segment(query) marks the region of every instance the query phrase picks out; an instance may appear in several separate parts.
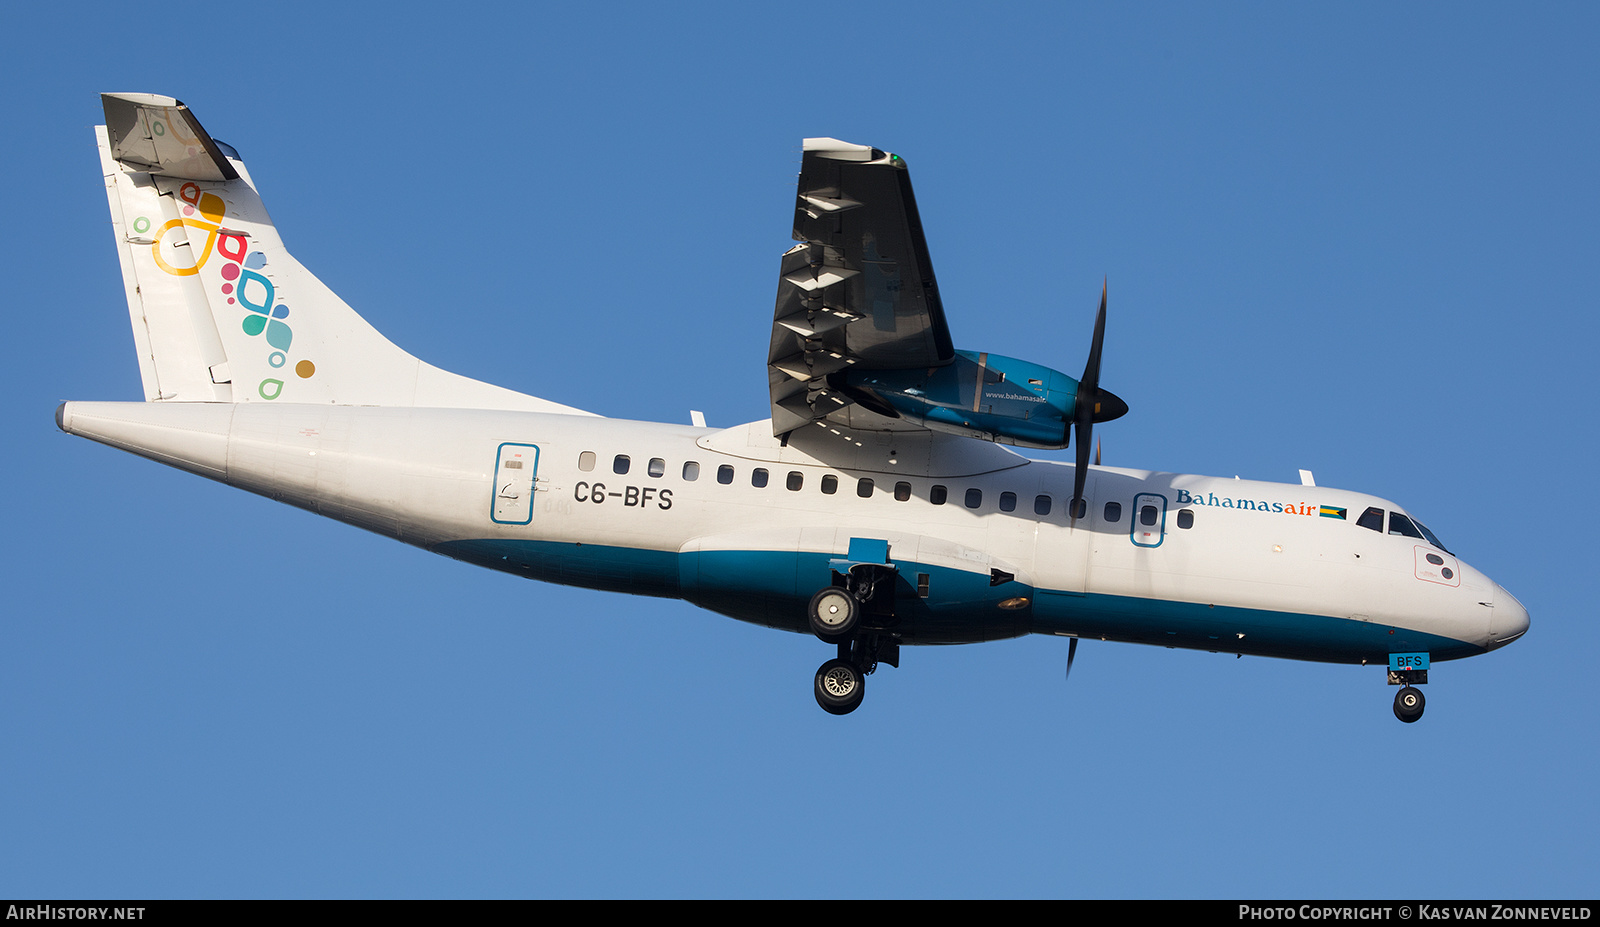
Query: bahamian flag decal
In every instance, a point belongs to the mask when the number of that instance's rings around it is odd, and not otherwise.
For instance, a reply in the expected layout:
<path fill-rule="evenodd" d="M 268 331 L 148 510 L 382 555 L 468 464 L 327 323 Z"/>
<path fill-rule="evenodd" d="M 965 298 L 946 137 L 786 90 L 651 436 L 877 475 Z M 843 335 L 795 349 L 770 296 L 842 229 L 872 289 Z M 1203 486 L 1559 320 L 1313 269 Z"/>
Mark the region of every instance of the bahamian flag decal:
<path fill-rule="evenodd" d="M 1345 520 L 1347 516 L 1347 509 L 1328 506 L 1321 506 L 1318 513 L 1323 517 L 1336 518 L 1341 520 Z"/>

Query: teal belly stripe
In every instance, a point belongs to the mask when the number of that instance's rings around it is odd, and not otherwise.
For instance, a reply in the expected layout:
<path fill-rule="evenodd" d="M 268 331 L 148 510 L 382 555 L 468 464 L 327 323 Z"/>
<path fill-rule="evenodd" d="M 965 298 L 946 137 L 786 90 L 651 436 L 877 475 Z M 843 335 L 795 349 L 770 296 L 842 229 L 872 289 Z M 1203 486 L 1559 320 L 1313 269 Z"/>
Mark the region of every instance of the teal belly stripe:
<path fill-rule="evenodd" d="M 989 574 L 897 561 L 893 630 L 908 644 L 967 643 L 1039 633 L 1328 662 L 1384 664 L 1393 652 L 1427 652 L 1433 660 L 1449 660 L 1483 653 L 1483 648 L 1466 642 L 1394 626 L 1334 617 L 1109 595 L 1036 590 L 1014 581 L 991 587 Z M 681 598 L 732 618 L 808 634 L 805 607 L 814 592 L 831 582 L 830 553 L 720 550 L 681 553 L 599 545 L 508 539 L 476 539 L 442 543 L 433 550 L 453 558 L 542 581 L 627 593 Z M 917 595 L 919 573 L 928 575 L 928 599 Z M 1025 597 L 1027 607 L 1000 607 Z"/>

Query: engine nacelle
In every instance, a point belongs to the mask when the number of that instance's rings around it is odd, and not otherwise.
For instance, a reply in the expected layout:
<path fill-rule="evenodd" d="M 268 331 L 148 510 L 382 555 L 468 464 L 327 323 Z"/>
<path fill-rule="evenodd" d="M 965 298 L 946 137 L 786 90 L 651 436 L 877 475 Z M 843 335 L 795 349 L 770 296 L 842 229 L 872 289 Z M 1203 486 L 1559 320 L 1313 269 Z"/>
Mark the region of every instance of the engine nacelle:
<path fill-rule="evenodd" d="M 899 370 L 844 370 L 829 376 L 828 384 L 869 410 L 888 417 L 910 420 L 933 430 L 1025 447 L 1056 449 L 1068 446 L 1079 385 L 1077 380 L 1051 368 L 1010 357 L 958 350 L 954 362 L 940 367 Z"/>

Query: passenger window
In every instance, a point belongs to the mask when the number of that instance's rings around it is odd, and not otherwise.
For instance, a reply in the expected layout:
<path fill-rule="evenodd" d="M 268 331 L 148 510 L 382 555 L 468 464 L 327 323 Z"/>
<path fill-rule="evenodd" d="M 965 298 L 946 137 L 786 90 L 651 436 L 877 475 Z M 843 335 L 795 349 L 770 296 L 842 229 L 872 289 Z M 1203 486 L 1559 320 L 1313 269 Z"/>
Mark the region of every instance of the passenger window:
<path fill-rule="evenodd" d="M 1046 495 L 1038 495 L 1035 500 L 1034 509 L 1036 515 L 1043 516 L 1048 516 L 1052 508 L 1052 501 L 1050 496 Z"/>
<path fill-rule="evenodd" d="M 870 478 L 861 478 L 858 482 L 857 491 L 857 495 L 862 498 L 870 498 L 873 492 L 873 480 Z"/>
<path fill-rule="evenodd" d="M 1121 506 L 1119 502 L 1107 502 L 1104 508 L 1104 520 L 1109 523 L 1114 523 L 1120 521 L 1121 513 Z"/>
<path fill-rule="evenodd" d="M 947 487 L 943 485 L 936 484 L 931 487 L 929 501 L 934 505 L 942 505 L 946 503 L 948 494 Z"/>
<path fill-rule="evenodd" d="M 720 465 L 717 474 L 717 479 L 720 484 L 731 484 L 734 478 L 734 468 L 730 465 Z"/>
<path fill-rule="evenodd" d="M 1406 516 L 1398 512 L 1391 512 L 1389 520 L 1389 534 L 1410 537 L 1421 540 L 1425 540 L 1423 536 Z"/>
<path fill-rule="evenodd" d="M 1079 498 L 1072 501 L 1069 507 L 1073 510 L 1073 518 L 1082 518 L 1086 516 L 1087 506 L 1086 500 Z"/>
<path fill-rule="evenodd" d="M 768 471 L 763 468 L 757 468 L 752 471 L 751 485 L 758 488 L 764 488 L 768 483 Z"/>
<path fill-rule="evenodd" d="M 1152 526 L 1156 525 L 1158 518 L 1158 510 L 1156 506 L 1152 505 L 1146 505 L 1141 507 L 1139 516 L 1141 524 L 1145 526 Z"/>
<path fill-rule="evenodd" d="M 821 491 L 825 494 L 832 494 L 836 493 L 838 485 L 838 480 L 835 475 L 829 474 L 824 476 L 821 481 Z"/>
<path fill-rule="evenodd" d="M 596 456 L 595 452 L 589 451 L 585 451 L 580 454 L 578 465 L 580 471 L 588 472 L 593 470 L 596 463 Z"/>
<path fill-rule="evenodd" d="M 1002 512 L 1011 512 L 1015 511 L 1016 505 L 1016 496 L 1014 492 L 1002 492 L 999 501 L 999 507 Z"/>
<path fill-rule="evenodd" d="M 1368 507 L 1362 515 L 1356 522 L 1358 526 L 1382 533 L 1384 520 L 1384 510 L 1376 507 Z"/>
<path fill-rule="evenodd" d="M 666 469 L 664 459 L 658 458 L 651 458 L 648 464 L 647 471 L 649 476 L 654 477 L 660 477 L 664 475 Z"/>
<path fill-rule="evenodd" d="M 911 496 L 911 486 L 909 482 L 904 481 L 900 481 L 895 484 L 894 493 L 894 497 L 897 501 L 904 502 L 909 500 Z"/>
<path fill-rule="evenodd" d="M 620 454 L 614 458 L 613 467 L 613 472 L 617 474 L 627 474 L 630 467 L 630 460 L 628 456 Z"/>
<path fill-rule="evenodd" d="M 686 481 L 697 481 L 700 471 L 700 465 L 694 461 L 686 461 L 683 466 L 682 471 L 682 479 Z"/>
<path fill-rule="evenodd" d="M 1193 527 L 1194 519 L 1194 512 L 1190 509 L 1184 509 L 1179 511 L 1177 518 L 1177 527 L 1181 529 L 1189 529 Z"/>
<path fill-rule="evenodd" d="M 786 483 L 786 488 L 790 491 L 797 491 L 801 490 L 803 483 L 803 474 L 799 471 L 791 471 L 787 474 Z"/>
<path fill-rule="evenodd" d="M 978 488 L 967 489 L 965 496 L 965 503 L 967 507 L 975 509 L 981 506 L 982 502 L 982 491 Z"/>

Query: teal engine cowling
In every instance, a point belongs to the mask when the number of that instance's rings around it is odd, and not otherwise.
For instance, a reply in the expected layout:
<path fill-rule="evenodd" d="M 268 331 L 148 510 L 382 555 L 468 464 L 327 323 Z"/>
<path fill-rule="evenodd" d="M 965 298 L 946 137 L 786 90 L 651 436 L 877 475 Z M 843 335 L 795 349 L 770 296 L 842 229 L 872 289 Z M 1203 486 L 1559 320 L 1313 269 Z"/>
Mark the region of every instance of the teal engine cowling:
<path fill-rule="evenodd" d="M 1058 449 L 1068 446 L 1079 394 L 1079 381 L 1051 368 L 1006 356 L 958 350 L 952 363 L 937 367 L 895 370 L 849 369 L 830 375 L 828 384 L 869 410 L 888 417 L 913 421 L 929 429 L 1024 447 Z M 1100 390 L 1092 416 L 1095 422 L 1112 420 L 1127 412 L 1127 405 L 1108 391 Z"/>

